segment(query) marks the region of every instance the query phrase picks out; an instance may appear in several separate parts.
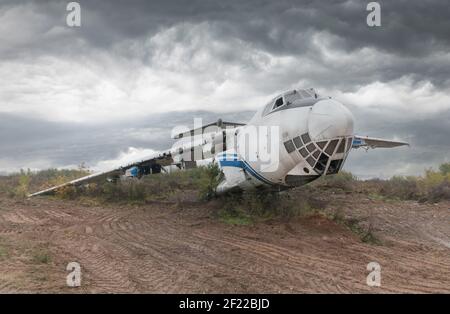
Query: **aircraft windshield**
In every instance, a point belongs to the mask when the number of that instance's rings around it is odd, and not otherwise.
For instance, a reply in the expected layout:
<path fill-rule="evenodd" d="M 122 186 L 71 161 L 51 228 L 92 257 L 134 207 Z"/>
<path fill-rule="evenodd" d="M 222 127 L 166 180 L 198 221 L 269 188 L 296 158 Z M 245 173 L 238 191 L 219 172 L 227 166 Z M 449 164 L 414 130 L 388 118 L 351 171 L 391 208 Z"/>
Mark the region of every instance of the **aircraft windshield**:
<path fill-rule="evenodd" d="M 273 99 L 267 104 L 262 112 L 262 117 L 270 113 L 275 111 L 280 110 L 280 108 L 293 103 L 296 101 L 306 99 L 316 99 L 319 97 L 313 88 L 308 89 L 292 90 L 279 95 Z"/>

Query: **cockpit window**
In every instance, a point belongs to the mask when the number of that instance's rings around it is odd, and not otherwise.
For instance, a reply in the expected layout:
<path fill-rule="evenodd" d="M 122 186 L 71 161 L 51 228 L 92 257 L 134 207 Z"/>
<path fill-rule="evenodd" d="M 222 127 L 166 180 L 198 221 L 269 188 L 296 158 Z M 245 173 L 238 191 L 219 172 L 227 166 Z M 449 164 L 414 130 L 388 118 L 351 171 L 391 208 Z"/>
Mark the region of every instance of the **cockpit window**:
<path fill-rule="evenodd" d="M 326 154 L 322 153 L 319 158 L 317 163 L 315 166 L 314 170 L 319 174 L 323 174 L 327 165 L 328 160 L 329 158 Z"/>
<path fill-rule="evenodd" d="M 282 106 L 283 104 L 283 99 L 284 98 L 280 97 L 278 98 L 277 98 L 274 104 L 273 109 L 275 109 Z"/>
<path fill-rule="evenodd" d="M 271 113 L 281 110 L 289 108 L 290 105 L 294 104 L 295 107 L 309 107 L 313 105 L 317 101 L 319 97 L 313 88 L 309 88 L 311 89 L 293 90 L 287 91 L 277 96 L 265 105 L 264 109 L 261 112 L 261 116 L 263 117 Z"/>
<path fill-rule="evenodd" d="M 308 133 L 304 133 L 306 134 L 301 135 L 302 140 L 304 144 L 306 144 L 310 142 L 311 140 L 311 139 Z"/>
<path fill-rule="evenodd" d="M 302 144 L 301 140 L 299 136 L 298 136 L 293 139 L 293 140 L 296 147 L 296 148 L 300 148 L 302 145 Z"/>
<path fill-rule="evenodd" d="M 299 92 L 303 99 L 304 98 L 308 98 L 312 96 L 305 90 L 299 90 Z"/>
<path fill-rule="evenodd" d="M 349 137 L 347 140 L 347 146 L 346 150 L 347 152 L 351 149 L 352 145 L 353 137 Z"/>
<path fill-rule="evenodd" d="M 297 100 L 302 98 L 295 89 L 291 91 L 287 92 L 284 95 L 284 99 L 285 103 L 289 105 L 290 104 Z"/>
<path fill-rule="evenodd" d="M 340 159 L 338 160 L 332 160 L 330 163 L 329 167 L 327 171 L 327 175 L 331 174 L 335 174 L 338 173 L 343 161 L 344 160 Z"/>
<path fill-rule="evenodd" d="M 345 149 L 345 139 L 342 139 L 339 146 L 338 147 L 337 151 L 335 152 L 338 153 L 344 153 Z"/>
<path fill-rule="evenodd" d="M 336 139 L 334 140 L 332 140 L 328 145 L 325 151 L 329 156 L 333 155 L 333 153 L 338 143 L 338 140 Z"/>
<path fill-rule="evenodd" d="M 294 151 L 295 149 L 294 142 L 293 144 L 292 140 L 287 140 L 289 141 L 284 142 L 284 145 L 288 153 L 290 153 Z"/>

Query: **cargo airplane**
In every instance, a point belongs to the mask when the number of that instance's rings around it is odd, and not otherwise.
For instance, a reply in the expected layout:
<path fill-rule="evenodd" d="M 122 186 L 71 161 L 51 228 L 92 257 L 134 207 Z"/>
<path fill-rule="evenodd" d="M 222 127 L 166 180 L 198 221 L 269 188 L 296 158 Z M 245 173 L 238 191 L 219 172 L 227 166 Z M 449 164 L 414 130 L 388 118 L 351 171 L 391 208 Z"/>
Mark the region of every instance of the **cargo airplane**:
<path fill-rule="evenodd" d="M 66 186 L 83 186 L 92 182 L 115 181 L 121 178 L 141 178 L 142 176 L 171 171 L 171 169 L 186 169 L 197 166 L 203 160 L 209 160 L 218 165 L 221 171 L 221 180 L 216 190 L 218 194 L 230 191 L 263 188 L 279 191 L 307 184 L 323 176 L 336 174 L 341 170 L 352 148 L 390 148 L 410 144 L 403 142 L 360 136 L 353 133 L 354 118 L 352 114 L 342 103 L 329 97 L 320 96 L 313 88 L 287 91 L 277 96 L 258 110 L 248 124 L 220 121 L 178 133 L 172 137 L 179 141 L 170 149 L 114 169 L 89 175 L 30 195 L 34 196 L 48 194 Z"/>

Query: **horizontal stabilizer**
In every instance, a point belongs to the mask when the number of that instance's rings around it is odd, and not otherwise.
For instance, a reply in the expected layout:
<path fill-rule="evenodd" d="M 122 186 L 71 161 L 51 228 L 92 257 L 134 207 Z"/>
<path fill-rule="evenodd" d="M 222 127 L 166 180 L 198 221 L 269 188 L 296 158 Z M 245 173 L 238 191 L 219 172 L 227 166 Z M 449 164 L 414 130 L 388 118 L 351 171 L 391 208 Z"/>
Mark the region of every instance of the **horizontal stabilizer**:
<path fill-rule="evenodd" d="M 354 136 L 352 144 L 352 148 L 361 148 L 359 147 L 368 148 L 391 148 L 395 147 L 408 145 L 408 147 L 410 143 L 397 141 L 374 138 L 359 136 Z"/>

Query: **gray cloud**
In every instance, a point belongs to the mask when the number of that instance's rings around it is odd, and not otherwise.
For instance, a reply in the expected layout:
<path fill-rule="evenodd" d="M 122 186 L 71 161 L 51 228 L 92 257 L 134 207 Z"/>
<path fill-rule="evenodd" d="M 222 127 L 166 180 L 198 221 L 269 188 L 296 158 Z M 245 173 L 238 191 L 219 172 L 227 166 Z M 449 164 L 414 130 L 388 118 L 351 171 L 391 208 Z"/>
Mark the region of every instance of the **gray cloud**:
<path fill-rule="evenodd" d="M 12 26 L 19 26 L 11 32 L 7 30 L 8 24 L 2 26 L 5 30 L 3 37 L 10 37 L 9 43 L 1 49 L 3 57 L 25 56 L 39 54 L 63 54 L 67 57 L 77 58 L 98 49 L 109 51 L 122 42 L 139 41 L 152 36 L 163 29 L 182 23 L 208 23 L 212 37 L 224 42 L 230 42 L 234 39 L 242 40 L 261 50 L 275 55 L 292 56 L 306 56 L 318 59 L 333 71 L 343 69 L 320 59 L 324 56 L 311 43 L 320 31 L 331 35 L 330 48 L 348 54 L 364 48 L 372 48 L 379 52 L 393 57 L 394 63 L 384 57 L 379 59 L 358 60 L 363 70 L 351 69 L 348 77 L 353 85 L 353 79 L 363 83 L 373 80 L 389 81 L 405 75 L 411 75 L 418 80 L 428 79 L 437 85 L 449 84 L 449 68 L 442 66 L 442 62 L 449 62 L 450 35 L 448 36 L 450 9 L 446 1 L 379 1 L 382 9 L 382 28 L 370 28 L 365 24 L 367 3 L 363 1 L 343 0 L 322 2 L 296 1 L 157 1 L 134 0 L 130 1 L 80 1 L 82 8 L 82 28 L 69 29 L 65 25 L 65 1 L 7 1 L 0 8 L 0 12 L 9 17 L 4 23 L 10 22 Z M 237 53 L 218 56 L 221 61 L 241 61 Z M 174 40 L 182 42 L 189 39 L 181 30 Z M 319 84 L 322 76 L 312 79 Z M 374 61 L 379 64 L 367 66 Z M 132 56 L 133 52 L 128 51 L 128 56 Z M 303 74 L 293 71 L 295 75 Z"/>
<path fill-rule="evenodd" d="M 389 165 L 383 164 L 383 171 L 376 165 L 385 162 L 383 152 L 355 152 L 346 166 L 358 173 L 381 175 L 397 172 L 418 174 L 424 168 L 445 161 L 450 151 L 449 135 L 450 49 L 450 6 L 444 1 L 379 1 L 382 9 L 382 27 L 370 29 L 365 23 L 367 1 L 215 1 L 211 0 L 171 1 L 79 1 L 82 9 L 82 28 L 68 28 L 65 24 L 65 1 L 20 1 L 4 0 L 0 5 L 0 141 L 1 145 L 0 168 L 63 166 L 85 162 L 92 164 L 117 157 L 127 147 L 162 149 L 168 147 L 171 126 L 191 122 L 193 115 L 203 115 L 209 120 L 225 117 L 249 118 L 249 112 L 269 99 L 273 94 L 292 87 L 314 87 L 344 100 L 354 113 L 359 133 L 388 138 L 396 137 L 410 140 L 413 145 L 410 149 L 392 150 Z"/>
<path fill-rule="evenodd" d="M 104 160 L 114 159 L 121 153 L 132 147 L 141 149 L 150 148 L 154 150 L 167 150 L 176 141 L 170 138 L 172 130 L 177 126 L 193 127 L 193 117 L 200 118 L 206 123 L 217 121 L 217 114 L 204 111 L 191 112 L 158 114 L 137 119 L 98 124 L 49 122 L 44 120 L 29 118 L 8 114 L 0 114 L 0 143 L 2 143 L 2 152 L 0 158 L 0 171 L 5 172 L 10 166 L 12 171 L 16 171 L 21 168 L 29 168 L 33 169 L 37 166 L 55 167 L 74 166 L 84 163 L 91 167 Z M 220 115 L 225 121 L 229 120 L 239 122 L 247 122 L 251 116 L 253 112 L 240 112 Z"/>
<path fill-rule="evenodd" d="M 34 168 L 35 162 L 41 160 L 48 166 L 60 167 L 78 165 L 83 162 L 92 167 L 101 161 L 113 159 L 130 147 L 141 149 L 150 148 L 157 150 L 165 150 L 175 142 L 170 138 L 173 127 L 183 125 L 191 128 L 193 122 L 192 117 L 202 118 L 205 123 L 215 121 L 218 116 L 211 112 L 201 111 L 199 112 L 169 113 L 144 117 L 138 120 L 124 121 L 112 124 L 105 123 L 100 125 L 56 123 L 4 114 L 0 115 L 0 141 L 2 145 L 2 157 L 14 162 L 15 170 L 19 168 Z M 389 121 L 384 115 L 369 109 L 351 108 L 356 119 L 356 134 L 392 138 L 401 138 L 411 143 L 411 147 L 398 148 L 387 151 L 381 150 L 371 150 L 367 152 L 361 149 L 352 152 L 345 166 L 346 169 L 363 178 L 372 177 L 388 177 L 394 174 L 421 174 L 429 167 L 437 168 L 440 163 L 450 160 L 450 136 L 450 112 L 423 119 L 419 117 L 399 123 Z M 252 116 L 253 112 L 238 112 L 220 116 L 226 120 L 245 122 Z M 5 171 L 9 166 L 0 160 L 0 170 Z"/>
<path fill-rule="evenodd" d="M 428 117 L 417 116 L 402 120 L 392 118 L 394 113 L 388 109 L 381 112 L 369 109 L 364 109 L 352 107 L 352 111 L 355 117 L 357 134 L 385 138 L 396 138 L 410 142 L 410 147 L 405 147 L 386 150 L 371 150 L 367 152 L 361 149 L 351 153 L 344 167 L 363 178 L 368 177 L 389 177 L 393 174 L 403 175 L 410 174 L 423 174 L 426 169 L 431 168 L 437 169 L 442 162 L 450 162 L 450 122 L 450 110 Z"/>

